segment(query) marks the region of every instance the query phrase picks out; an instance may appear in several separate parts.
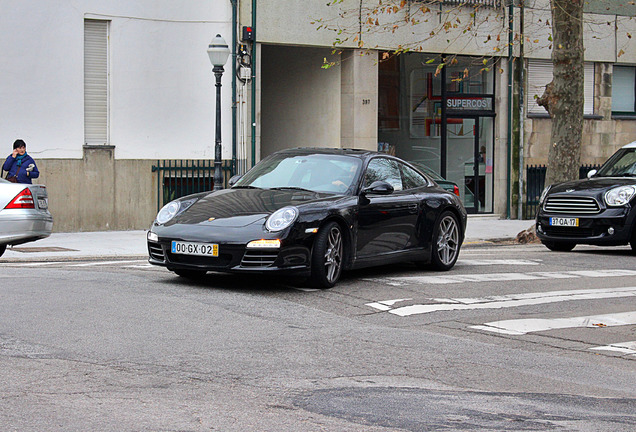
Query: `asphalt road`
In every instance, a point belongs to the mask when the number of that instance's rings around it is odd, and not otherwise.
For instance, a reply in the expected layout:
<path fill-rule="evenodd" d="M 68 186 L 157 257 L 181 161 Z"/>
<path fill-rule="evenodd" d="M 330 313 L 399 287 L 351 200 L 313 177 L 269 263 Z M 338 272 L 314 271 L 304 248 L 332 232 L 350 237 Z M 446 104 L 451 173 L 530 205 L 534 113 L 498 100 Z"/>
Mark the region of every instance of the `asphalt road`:
<path fill-rule="evenodd" d="M 0 431 L 429 431 L 501 430 L 636 431 L 636 259 L 627 248 L 604 249 L 578 246 L 572 253 L 553 253 L 539 245 L 465 248 L 455 269 L 441 274 L 409 265 L 351 272 L 332 290 L 308 290 L 292 280 L 212 274 L 194 283 L 138 260 L 0 263 Z"/>

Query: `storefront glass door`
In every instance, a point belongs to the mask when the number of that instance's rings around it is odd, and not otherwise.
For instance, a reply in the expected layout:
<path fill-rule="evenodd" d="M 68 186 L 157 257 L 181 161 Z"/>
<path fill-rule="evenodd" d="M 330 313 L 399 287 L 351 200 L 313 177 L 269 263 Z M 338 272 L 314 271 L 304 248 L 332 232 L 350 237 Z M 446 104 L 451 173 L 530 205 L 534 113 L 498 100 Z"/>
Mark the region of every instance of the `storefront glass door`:
<path fill-rule="evenodd" d="M 485 213 L 492 212 L 492 189 L 493 161 L 492 157 L 493 143 L 493 117 L 470 117 L 466 118 L 448 117 L 446 131 L 447 135 L 446 158 L 446 179 L 457 184 L 460 190 L 460 196 L 466 208 L 469 213 Z"/>

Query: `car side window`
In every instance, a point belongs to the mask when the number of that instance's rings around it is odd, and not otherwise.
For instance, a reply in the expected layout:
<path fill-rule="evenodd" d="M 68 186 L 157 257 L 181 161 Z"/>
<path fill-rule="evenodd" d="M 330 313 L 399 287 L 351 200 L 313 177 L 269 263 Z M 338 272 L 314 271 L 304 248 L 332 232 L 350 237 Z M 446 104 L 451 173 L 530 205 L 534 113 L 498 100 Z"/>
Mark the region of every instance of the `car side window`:
<path fill-rule="evenodd" d="M 406 165 L 400 162 L 400 166 L 402 171 L 402 177 L 403 185 L 404 189 L 411 189 L 428 186 L 430 184 L 425 177 L 413 169 Z"/>
<path fill-rule="evenodd" d="M 370 186 L 374 181 L 385 181 L 392 185 L 395 191 L 403 190 L 402 180 L 399 168 L 397 162 L 387 158 L 379 157 L 371 160 L 368 165 L 365 174 L 365 179 L 364 183 L 366 187 Z"/>

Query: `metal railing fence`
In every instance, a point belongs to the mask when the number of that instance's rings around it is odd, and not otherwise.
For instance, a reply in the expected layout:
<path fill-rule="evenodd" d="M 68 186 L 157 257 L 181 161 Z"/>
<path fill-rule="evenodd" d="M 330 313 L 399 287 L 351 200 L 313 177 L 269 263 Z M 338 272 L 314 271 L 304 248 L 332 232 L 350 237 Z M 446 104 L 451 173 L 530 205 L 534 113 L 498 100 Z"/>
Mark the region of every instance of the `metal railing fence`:
<path fill-rule="evenodd" d="M 526 168 L 526 201 L 524 211 L 524 219 L 531 219 L 535 217 L 538 210 L 538 206 L 540 197 L 545 185 L 546 165 L 528 165 Z M 600 165 L 582 165 L 579 169 L 579 179 L 587 178 L 586 177 L 589 171 L 600 168 Z"/>
<path fill-rule="evenodd" d="M 175 199 L 188 195 L 213 190 L 214 184 L 214 160 L 204 159 L 206 160 L 157 160 L 157 165 L 152 165 L 152 172 L 157 172 L 157 209 L 159 210 L 162 206 Z M 224 181 L 223 188 L 227 187 L 227 184 L 232 172 L 231 160 L 222 160 L 222 173 Z"/>

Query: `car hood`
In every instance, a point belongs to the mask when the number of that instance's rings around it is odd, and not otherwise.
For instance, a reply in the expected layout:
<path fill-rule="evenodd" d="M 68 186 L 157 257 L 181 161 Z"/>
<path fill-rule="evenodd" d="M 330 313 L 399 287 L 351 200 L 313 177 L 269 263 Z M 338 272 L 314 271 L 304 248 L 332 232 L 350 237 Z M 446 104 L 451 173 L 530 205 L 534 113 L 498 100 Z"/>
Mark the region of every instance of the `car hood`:
<path fill-rule="evenodd" d="M 585 179 L 560 183 L 552 186 L 549 192 L 551 194 L 565 192 L 576 192 L 580 194 L 596 196 L 604 193 L 608 190 L 618 186 L 629 185 L 636 185 L 636 178 L 612 177 L 598 177 L 600 178 Z"/>
<path fill-rule="evenodd" d="M 304 206 L 332 201 L 343 198 L 343 195 L 337 195 L 297 190 L 245 189 L 226 189 L 204 195 L 185 211 L 166 225 L 179 224 L 204 224 L 214 226 L 241 227 L 263 220 L 276 210 L 286 206 Z"/>

